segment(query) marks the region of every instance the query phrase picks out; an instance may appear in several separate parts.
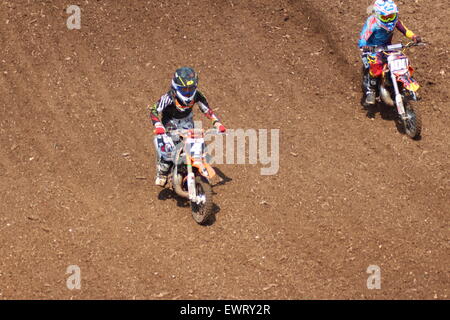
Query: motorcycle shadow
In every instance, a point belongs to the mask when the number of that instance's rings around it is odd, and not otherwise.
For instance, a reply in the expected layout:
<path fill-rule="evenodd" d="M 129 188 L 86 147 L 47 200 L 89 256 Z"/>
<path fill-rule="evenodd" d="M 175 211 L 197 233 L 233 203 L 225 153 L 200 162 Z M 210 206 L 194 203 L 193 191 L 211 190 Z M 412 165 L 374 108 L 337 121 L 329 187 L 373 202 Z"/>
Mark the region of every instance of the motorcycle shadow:
<path fill-rule="evenodd" d="M 173 190 L 168 188 L 163 188 L 158 195 L 158 199 L 163 201 L 170 200 L 175 200 L 178 207 L 185 208 L 190 208 L 190 201 L 187 199 L 176 194 Z M 212 214 L 207 222 L 202 225 L 206 226 L 210 226 L 214 224 L 216 220 L 216 216 L 220 211 L 220 207 L 214 203 L 213 202 Z"/>
<path fill-rule="evenodd" d="M 224 185 L 229 182 L 233 180 L 233 179 L 225 175 L 219 168 L 215 167 L 213 167 L 217 175 L 220 179 L 220 181 L 211 186 L 214 187 L 212 188 L 219 186 Z M 214 191 L 213 189 L 213 193 L 215 193 Z"/>
<path fill-rule="evenodd" d="M 381 118 L 386 121 L 394 121 L 397 131 L 401 134 L 406 134 L 404 127 L 398 115 L 397 111 L 391 106 L 385 104 L 385 103 L 378 101 L 374 106 L 368 106 L 364 104 L 364 97 L 361 102 L 361 104 L 366 112 L 366 117 L 370 119 L 375 119 L 377 114 L 379 114 Z M 419 138 L 416 140 L 420 140 L 420 136 Z"/>
<path fill-rule="evenodd" d="M 374 105 L 370 106 L 364 106 L 367 112 L 366 116 L 369 118 L 375 118 L 377 113 L 378 114 L 379 114 L 382 119 L 388 121 L 397 121 L 398 117 L 396 110 L 393 109 L 393 107 L 387 105 L 381 102 L 379 102 Z"/>
<path fill-rule="evenodd" d="M 216 216 L 218 212 L 219 214 L 220 208 L 220 207 L 214 203 L 213 204 L 212 213 L 208 220 L 202 225 L 205 226 L 212 226 L 216 221 Z"/>
<path fill-rule="evenodd" d="M 177 206 L 183 208 L 190 207 L 190 203 L 189 200 L 176 194 L 173 190 L 168 188 L 163 188 L 158 195 L 158 200 L 163 200 L 163 201 L 171 199 L 175 200 L 177 202 Z"/>

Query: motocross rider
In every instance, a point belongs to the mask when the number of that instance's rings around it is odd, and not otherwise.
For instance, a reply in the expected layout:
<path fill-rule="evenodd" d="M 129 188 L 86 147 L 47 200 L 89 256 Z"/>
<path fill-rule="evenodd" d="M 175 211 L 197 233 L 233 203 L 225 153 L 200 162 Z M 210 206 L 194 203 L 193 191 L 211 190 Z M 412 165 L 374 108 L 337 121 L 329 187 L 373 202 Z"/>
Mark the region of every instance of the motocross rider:
<path fill-rule="evenodd" d="M 171 153 L 175 148 L 174 143 L 170 137 L 166 135 L 166 130 L 165 126 L 170 123 L 171 129 L 190 129 L 194 128 L 193 115 L 193 107 L 196 102 L 201 111 L 208 119 L 212 120 L 212 124 L 216 127 L 218 131 L 223 133 L 227 130 L 222 124 L 209 106 L 206 97 L 197 89 L 198 83 L 198 74 L 191 68 L 187 67 L 183 67 L 176 70 L 173 77 L 170 90 L 159 99 L 150 109 L 150 117 L 155 129 L 154 143 L 157 154 L 157 169 L 155 185 L 164 187 L 167 181 L 167 177 L 172 164 L 170 159 Z M 160 121 L 159 114 L 163 115 Z"/>
<path fill-rule="evenodd" d="M 421 42 L 421 37 L 417 36 L 402 23 L 398 16 L 399 11 L 393 0 L 375 0 L 373 7 L 373 14 L 369 16 L 360 34 L 358 45 L 362 51 L 366 51 L 373 47 L 391 44 L 394 31 L 397 28 L 403 35 L 417 43 Z M 365 105 L 374 105 L 376 102 L 376 90 L 380 76 L 381 76 L 386 57 L 382 52 L 378 52 L 367 55 L 363 55 L 362 59 L 364 66 L 364 81 L 363 86 L 366 94 Z"/>

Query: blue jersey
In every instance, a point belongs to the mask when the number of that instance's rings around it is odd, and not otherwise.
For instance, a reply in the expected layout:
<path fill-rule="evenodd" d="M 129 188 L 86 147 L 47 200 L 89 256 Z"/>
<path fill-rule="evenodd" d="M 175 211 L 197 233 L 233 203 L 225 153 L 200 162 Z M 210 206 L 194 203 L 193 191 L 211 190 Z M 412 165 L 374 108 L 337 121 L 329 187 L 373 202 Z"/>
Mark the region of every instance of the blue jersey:
<path fill-rule="evenodd" d="M 391 44 L 392 39 L 395 28 L 409 38 L 415 35 L 411 31 L 406 28 L 400 20 L 397 20 L 395 27 L 392 31 L 388 31 L 379 24 L 376 17 L 373 15 L 369 16 L 360 34 L 360 37 L 358 43 L 358 47 L 367 46 L 375 46 L 386 45 Z"/>

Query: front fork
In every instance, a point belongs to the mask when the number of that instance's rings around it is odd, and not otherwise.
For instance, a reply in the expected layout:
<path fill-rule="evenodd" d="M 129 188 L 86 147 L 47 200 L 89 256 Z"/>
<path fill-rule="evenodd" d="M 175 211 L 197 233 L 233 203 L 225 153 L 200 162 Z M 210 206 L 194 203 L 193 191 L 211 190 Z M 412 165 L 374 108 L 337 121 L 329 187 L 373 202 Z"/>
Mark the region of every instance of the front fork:
<path fill-rule="evenodd" d="M 187 175 L 187 184 L 188 190 L 189 200 L 195 203 L 199 203 L 201 199 L 198 197 L 196 188 L 195 175 L 193 171 L 192 162 L 191 158 L 188 156 L 186 156 Z M 186 151 L 186 155 L 188 154 L 187 149 Z"/>
<path fill-rule="evenodd" d="M 391 71 L 391 79 L 395 94 L 395 102 L 397 109 L 398 113 L 403 121 L 407 120 L 408 117 L 407 117 L 404 106 L 402 94 L 400 93 L 396 77 Z"/>
<path fill-rule="evenodd" d="M 194 201 L 192 202 L 197 202 L 198 198 L 197 200 L 195 181 L 195 176 L 192 169 L 192 165 L 188 165 L 187 167 L 188 171 L 187 178 L 187 183 L 189 196 L 189 200 Z"/>
<path fill-rule="evenodd" d="M 177 151 L 175 159 L 174 167 L 173 172 L 173 185 L 176 193 L 182 196 L 187 198 L 191 201 L 195 203 L 202 203 L 202 198 L 197 195 L 196 184 L 195 179 L 195 175 L 192 164 L 191 158 L 188 156 L 186 156 L 187 153 L 185 152 L 185 164 L 187 169 L 187 186 L 188 192 L 182 190 L 182 176 L 178 173 L 178 169 L 179 161 L 183 148 Z"/>

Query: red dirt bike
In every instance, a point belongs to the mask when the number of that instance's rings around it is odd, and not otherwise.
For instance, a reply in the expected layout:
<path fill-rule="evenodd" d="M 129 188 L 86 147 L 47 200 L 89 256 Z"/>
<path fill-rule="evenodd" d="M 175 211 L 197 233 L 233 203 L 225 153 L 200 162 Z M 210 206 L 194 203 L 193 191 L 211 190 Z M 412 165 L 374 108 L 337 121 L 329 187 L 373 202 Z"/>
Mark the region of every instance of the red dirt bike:
<path fill-rule="evenodd" d="M 173 158 L 173 164 L 169 176 L 169 180 L 175 193 L 182 197 L 189 199 L 191 204 L 192 214 L 195 221 L 200 224 L 204 224 L 208 222 L 213 213 L 213 206 L 211 180 L 216 175 L 215 171 L 206 160 L 206 147 L 204 137 L 205 133 L 203 129 L 182 129 L 170 130 L 166 133 L 175 141 L 180 141 L 176 146 Z M 219 134 L 212 130 L 214 134 Z"/>
<path fill-rule="evenodd" d="M 378 93 L 381 100 L 388 106 L 395 106 L 399 117 L 399 121 L 403 128 L 405 133 L 411 138 L 416 139 L 420 137 L 422 126 L 421 116 L 418 109 L 413 104 L 418 101 L 417 92 L 420 86 L 412 76 L 414 70 L 411 66 L 408 58 L 404 53 L 405 50 L 413 46 L 422 46 L 426 43 L 417 43 L 411 42 L 405 45 L 400 43 L 391 45 L 373 47 L 370 51 L 364 51 L 362 55 L 368 55 L 375 52 L 383 52 L 386 57 L 386 64 L 384 65 L 381 80 L 378 87 Z"/>

